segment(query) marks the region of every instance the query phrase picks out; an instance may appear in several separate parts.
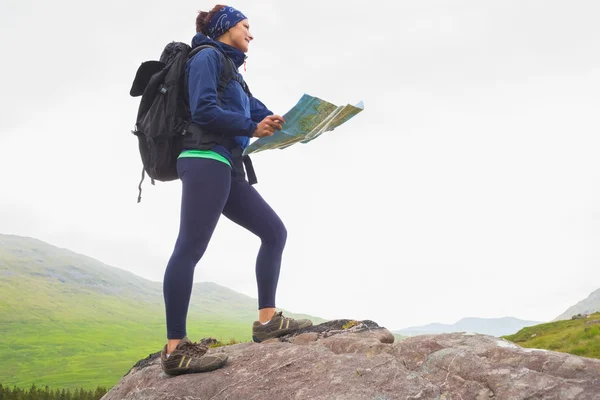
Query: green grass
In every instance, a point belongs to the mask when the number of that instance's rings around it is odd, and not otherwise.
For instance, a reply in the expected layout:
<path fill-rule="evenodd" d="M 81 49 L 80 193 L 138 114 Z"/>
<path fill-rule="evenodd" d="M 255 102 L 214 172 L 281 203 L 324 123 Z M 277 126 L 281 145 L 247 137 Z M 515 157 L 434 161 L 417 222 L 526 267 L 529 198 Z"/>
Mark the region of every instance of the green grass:
<path fill-rule="evenodd" d="M 405 340 L 405 339 L 409 337 L 408 336 L 404 336 L 399 334 L 393 333 L 394 339 L 395 337 L 395 342 L 397 342 Z"/>
<path fill-rule="evenodd" d="M 160 350 L 165 343 L 165 326 L 160 320 L 142 324 L 126 322 L 115 324 L 97 323 L 71 324 L 60 326 L 49 323 L 21 323 L 2 326 L 1 333 L 6 340 L 1 341 L 0 350 L 4 360 L 0 365 L 0 375 L 3 385 L 12 387 L 14 385 L 25 388 L 34 383 L 38 386 L 93 389 L 99 386 L 110 388 L 139 360 Z M 193 342 L 205 337 L 213 337 L 222 342 L 250 340 L 250 329 L 249 324 L 215 320 L 190 321 L 188 325 L 188 333 Z"/>
<path fill-rule="evenodd" d="M 595 320 L 600 320 L 600 312 L 591 315 L 589 318 L 570 320 L 558 321 L 525 328 L 513 335 L 502 336 L 503 338 L 526 348 L 538 348 L 573 354 L 575 355 L 600 359 L 600 324 L 594 324 L 586 327 L 587 322 Z"/>

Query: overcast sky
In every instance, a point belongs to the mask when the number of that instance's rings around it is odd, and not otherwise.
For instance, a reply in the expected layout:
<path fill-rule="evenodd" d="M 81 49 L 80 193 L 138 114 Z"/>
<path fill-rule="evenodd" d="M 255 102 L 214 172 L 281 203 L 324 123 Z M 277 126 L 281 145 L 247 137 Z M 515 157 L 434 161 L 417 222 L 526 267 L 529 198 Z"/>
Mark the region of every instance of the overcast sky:
<path fill-rule="evenodd" d="M 328 318 L 371 319 L 391 329 L 433 322 L 453 323 L 462 317 L 512 317 L 549 321 L 600 287 L 600 114 L 600 3 L 596 1 L 505 0 L 499 1 L 241 1 L 230 3 L 248 15 L 253 36 L 244 75 L 253 93 L 276 113 L 284 114 L 306 93 L 339 104 L 364 102 L 366 110 L 343 126 L 305 145 L 255 154 L 253 159 L 260 183 L 256 187 L 280 215 L 289 231 L 278 291 L 278 307 Z M 215 4 L 204 1 L 146 1 L 2 0 L 0 18 L 3 87 L 0 93 L 0 232 L 30 236 L 83 253 L 146 278 L 161 281 L 177 235 L 181 182 L 145 184 L 142 203 L 136 203 L 141 164 L 133 129 L 139 100 L 128 95 L 136 69 L 143 60 L 157 59 L 169 40 L 191 42 L 197 11 L 209 9 Z M 260 240 L 223 217 L 195 275 L 195 281 L 212 281 L 256 298 L 254 263 Z"/>

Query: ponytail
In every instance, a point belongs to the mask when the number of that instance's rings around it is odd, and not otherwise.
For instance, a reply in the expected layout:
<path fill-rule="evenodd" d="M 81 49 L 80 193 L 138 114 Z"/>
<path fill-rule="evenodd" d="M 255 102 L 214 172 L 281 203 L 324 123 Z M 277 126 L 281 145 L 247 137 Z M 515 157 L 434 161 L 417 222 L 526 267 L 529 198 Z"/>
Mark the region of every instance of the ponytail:
<path fill-rule="evenodd" d="M 224 7 L 227 6 L 218 4 L 218 5 L 214 6 L 210 12 L 200 11 L 196 19 L 196 32 L 201 33 L 208 36 L 207 26 L 210 21 L 215 14 Z"/>

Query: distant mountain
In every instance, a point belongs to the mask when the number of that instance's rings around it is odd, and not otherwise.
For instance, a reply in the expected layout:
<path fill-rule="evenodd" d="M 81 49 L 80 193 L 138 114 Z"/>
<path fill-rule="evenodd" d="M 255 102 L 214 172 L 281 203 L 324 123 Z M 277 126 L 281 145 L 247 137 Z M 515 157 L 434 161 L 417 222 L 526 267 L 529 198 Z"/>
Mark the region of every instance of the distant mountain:
<path fill-rule="evenodd" d="M 126 271 L 106 265 L 92 258 L 52 246 L 36 239 L 0 234 L 0 352 L 2 359 L 0 366 L 0 385 L 30 387 L 32 383 L 41 386 L 95 389 L 98 385 L 110 387 L 139 359 L 159 350 L 166 342 L 165 322 L 162 283 L 149 281 Z M 193 342 L 209 336 L 222 340 L 250 340 L 252 322 L 257 318 L 257 300 L 213 283 L 195 283 L 188 315 L 188 334 Z M 324 319 L 308 316 L 317 324 Z M 300 317 L 305 315 L 286 312 L 289 316 Z"/>
<path fill-rule="evenodd" d="M 572 316 L 579 314 L 591 314 L 596 312 L 600 312 L 600 288 L 590 294 L 587 298 L 568 308 L 565 312 L 554 319 L 554 321 L 571 319 Z"/>
<path fill-rule="evenodd" d="M 520 320 L 520 319 L 508 317 L 502 318 L 464 318 L 453 324 L 449 324 L 433 323 L 422 326 L 409 327 L 401 330 L 395 331 L 392 333 L 407 336 L 414 336 L 426 334 L 450 333 L 455 332 L 467 332 L 485 334 L 499 337 L 505 335 L 516 333 L 521 329 L 525 327 L 539 324 L 542 322 Z"/>

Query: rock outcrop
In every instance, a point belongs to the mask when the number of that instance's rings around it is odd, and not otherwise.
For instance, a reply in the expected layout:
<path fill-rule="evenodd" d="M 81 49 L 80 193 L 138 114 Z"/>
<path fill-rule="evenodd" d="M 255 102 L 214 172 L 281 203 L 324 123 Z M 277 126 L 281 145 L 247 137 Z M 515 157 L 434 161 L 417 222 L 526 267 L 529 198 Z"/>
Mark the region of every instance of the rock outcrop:
<path fill-rule="evenodd" d="M 163 374 L 160 367 L 158 352 L 138 362 L 102 400 L 131 399 L 239 400 L 264 399 L 347 399 L 358 400 L 425 399 L 468 400 L 518 399 L 595 400 L 600 399 L 600 361 L 557 352 L 522 348 L 499 338 L 478 334 L 458 333 L 416 336 L 394 343 L 394 336 L 386 329 L 371 321 L 336 320 L 308 328 L 296 334 L 258 344 L 250 342 L 210 349 L 209 352 L 226 352 L 229 356 L 228 365 L 213 372 L 170 377 Z"/>

